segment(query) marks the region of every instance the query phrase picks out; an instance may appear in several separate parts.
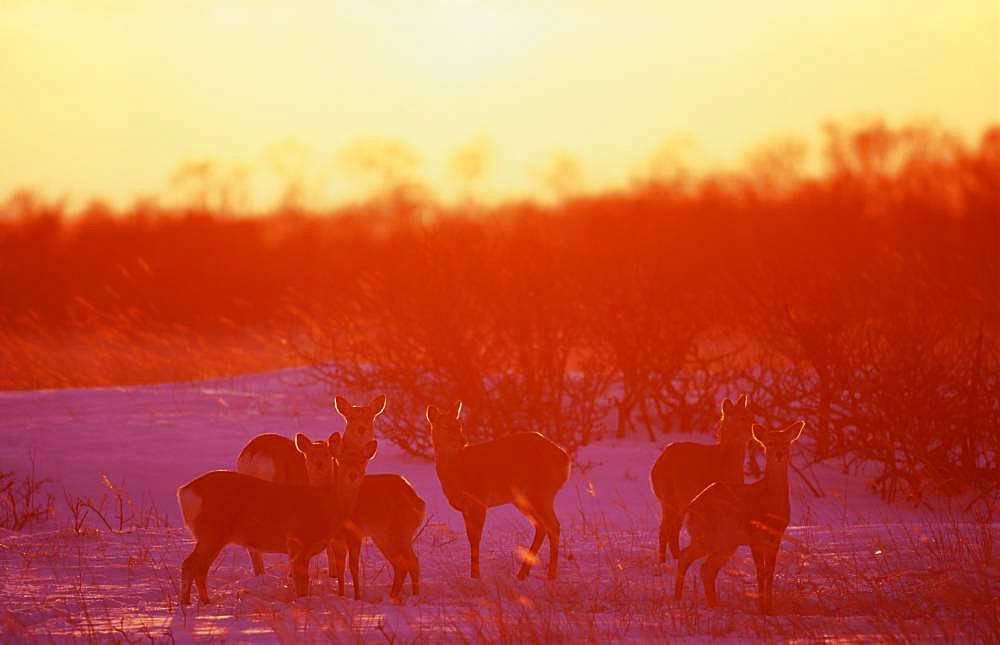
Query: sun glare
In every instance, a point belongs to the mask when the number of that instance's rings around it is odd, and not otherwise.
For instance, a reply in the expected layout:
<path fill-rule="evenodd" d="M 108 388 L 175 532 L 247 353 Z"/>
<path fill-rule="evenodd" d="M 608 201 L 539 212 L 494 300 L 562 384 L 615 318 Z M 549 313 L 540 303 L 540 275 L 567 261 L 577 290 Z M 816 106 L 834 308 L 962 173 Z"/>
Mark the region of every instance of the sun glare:
<path fill-rule="evenodd" d="M 906 0 L 887 0 L 877 6 L 821 0 L 806 5 L 786 0 L 741 5 L 717 0 L 694 4 L 671 0 L 630 0 L 620 3 L 561 0 L 535 4 L 513 0 L 351 0 L 280 3 L 275 0 L 198 2 L 79 0 L 75 2 L 16 2 L 0 16 L 1 81 L 11 98 L 8 118 L 0 118 L 0 194 L 23 188 L 80 199 L 102 196 L 123 204 L 140 195 L 163 194 L 174 171 L 189 161 L 257 165 L 271 145 L 297 140 L 311 149 L 318 174 L 358 139 L 389 138 L 410 149 L 420 161 L 415 175 L 441 195 L 449 193 L 451 155 L 477 137 L 494 142 L 496 154 L 488 176 L 476 184 L 481 197 L 538 196 L 548 190 L 538 171 L 564 152 L 579 162 L 586 190 L 624 184 L 671 136 L 691 136 L 715 164 L 737 164 L 749 147 L 780 134 L 810 135 L 826 120 L 881 115 L 893 122 L 933 117 L 973 137 L 996 118 L 996 13 L 987 0 L 970 0 L 915 12 Z M 340 202 L 357 197 L 358 182 L 337 175 L 324 191 Z M 942 52 L 928 65 L 922 52 Z M 260 208 L 269 203 L 265 194 L 252 200 Z"/>
<path fill-rule="evenodd" d="M 529 8 L 506 8 L 496 4 L 448 2 L 393 7 L 390 11 L 384 6 L 373 5 L 360 10 L 354 17 L 362 16 L 365 23 L 380 31 L 388 30 L 392 39 L 386 43 L 406 55 L 408 62 L 424 80 L 440 83 L 461 83 L 477 77 L 487 76 L 521 61 L 534 53 L 533 48 L 546 24 L 546 12 Z"/>

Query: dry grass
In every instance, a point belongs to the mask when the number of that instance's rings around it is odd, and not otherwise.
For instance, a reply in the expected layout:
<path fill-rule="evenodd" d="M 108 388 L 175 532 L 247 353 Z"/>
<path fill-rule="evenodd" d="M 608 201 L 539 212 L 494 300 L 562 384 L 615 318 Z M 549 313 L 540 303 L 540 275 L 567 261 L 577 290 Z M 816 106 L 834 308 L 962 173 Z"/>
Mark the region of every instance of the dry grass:
<path fill-rule="evenodd" d="M 235 330 L 230 333 L 200 334 L 191 329 L 175 327 L 141 327 L 121 321 L 105 321 L 69 329 L 36 329 L 16 332 L 0 329 L 0 363 L 9 367 L 0 372 L 0 390 L 112 386 L 174 382 L 217 378 L 278 369 L 298 364 L 285 343 L 286 333 L 251 330 Z"/>
<path fill-rule="evenodd" d="M 529 526 L 513 512 L 492 514 L 482 544 L 483 580 L 468 578 L 468 547 L 464 533 L 432 517 L 417 540 L 422 572 L 422 595 L 394 606 L 387 598 L 392 572 L 376 548 L 367 542 L 361 555 L 366 597 L 361 603 L 338 596 L 323 557 L 313 560 L 312 596 L 296 600 L 287 580 L 287 565 L 279 555 L 268 558 L 268 575 L 254 579 L 243 549 L 229 548 L 218 558 L 208 578 L 215 605 L 184 609 L 178 603 L 180 562 L 193 545 L 185 529 L 144 526 L 111 531 L 99 523 L 78 531 L 73 516 L 57 517 L 60 528 L 43 533 L 9 533 L 0 538 L 0 607 L 0 637 L 19 640 L 75 638 L 127 642 L 208 639 L 278 638 L 287 642 L 460 642 L 541 643 L 722 638 L 743 641 L 826 640 L 844 638 L 883 641 L 1000 642 L 1000 564 L 996 559 L 1000 525 L 942 513 L 931 521 L 850 526 L 801 526 L 788 529 L 776 571 L 774 615 L 756 613 L 754 568 L 748 552 L 738 551 L 719 576 L 720 608 L 706 608 L 697 569 L 690 573 L 684 601 L 672 601 L 673 565 L 656 565 L 656 515 L 651 502 L 636 506 L 610 496 L 606 512 L 587 512 L 584 504 L 563 518 L 563 549 L 558 580 L 550 583 L 539 566 L 524 583 L 514 579 L 520 550 L 530 540 Z"/>

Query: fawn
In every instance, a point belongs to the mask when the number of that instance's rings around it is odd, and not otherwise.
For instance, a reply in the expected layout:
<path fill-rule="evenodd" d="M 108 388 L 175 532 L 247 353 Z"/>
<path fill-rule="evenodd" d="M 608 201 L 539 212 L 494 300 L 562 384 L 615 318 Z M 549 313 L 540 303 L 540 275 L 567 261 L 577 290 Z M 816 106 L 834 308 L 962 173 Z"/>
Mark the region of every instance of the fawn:
<path fill-rule="evenodd" d="M 208 604 L 207 573 L 212 563 L 225 546 L 232 543 L 263 552 L 283 552 L 290 556 L 297 596 L 308 595 L 308 566 L 310 558 L 324 548 L 353 509 L 366 465 L 377 448 L 375 441 L 371 441 L 361 451 L 341 450 L 339 432 L 330 437 L 330 448 L 337 455 L 336 471 L 329 485 L 317 487 L 274 483 L 246 474 L 229 471 L 215 471 L 205 474 L 178 488 L 177 497 L 184 522 L 196 539 L 195 548 L 182 564 L 181 604 L 190 605 L 191 583 L 196 582 L 200 601 Z"/>
<path fill-rule="evenodd" d="M 555 496 L 569 478 L 570 458 L 565 450 L 537 432 L 518 432 L 499 439 L 471 445 L 466 439 L 460 418 L 462 403 L 454 403 L 453 412 L 443 412 L 434 406 L 428 406 L 426 416 L 431 428 L 437 473 L 444 493 L 450 504 L 463 514 L 471 551 L 471 578 L 480 578 L 480 541 L 488 508 L 511 503 L 535 526 L 534 539 L 517 575 L 518 579 L 525 579 L 546 535 L 549 539 L 548 577 L 555 580 L 560 536 L 560 525 L 553 507 Z"/>
<path fill-rule="evenodd" d="M 708 556 L 700 571 L 709 607 L 717 604 L 715 582 L 718 572 L 741 544 L 750 546 L 756 567 L 759 610 L 769 614 L 772 605 L 775 559 L 785 530 L 790 518 L 788 471 L 791 444 L 800 437 L 805 421 L 798 421 L 781 430 L 773 431 L 756 424 L 752 426 L 752 437 L 763 446 L 765 455 L 765 473 L 762 479 L 751 484 L 720 482 L 710 485 L 691 502 L 687 510 L 687 519 L 691 542 L 680 554 L 675 583 L 675 600 L 681 600 L 685 573 L 695 560 Z"/>
<path fill-rule="evenodd" d="M 338 592 L 344 596 L 345 580 L 345 557 L 349 555 L 350 569 L 354 586 L 354 599 L 361 599 L 361 584 L 359 574 L 359 557 L 363 537 L 371 537 L 381 552 L 391 564 L 394 576 L 389 598 L 396 600 L 400 598 L 406 575 L 410 577 L 413 595 L 419 595 L 419 562 L 413 548 L 416 533 L 424 519 L 426 505 L 404 476 L 393 474 L 373 474 L 364 476 L 354 512 L 346 522 L 344 532 L 334 540 L 334 560 L 330 560 L 331 576 L 335 575 L 339 580 Z"/>
<path fill-rule="evenodd" d="M 679 535 L 683 515 L 688 503 L 707 486 L 715 481 L 744 482 L 743 472 L 747 446 L 751 439 L 752 414 L 750 410 L 747 395 L 743 393 L 734 405 L 728 398 L 723 401 L 718 444 L 709 445 L 691 442 L 674 442 L 667 445 L 652 467 L 650 477 L 652 488 L 661 505 L 662 513 L 659 535 L 658 555 L 661 563 L 666 561 L 666 549 L 668 542 L 672 556 L 676 559 L 679 553 Z"/>
<path fill-rule="evenodd" d="M 236 471 L 275 483 L 302 486 L 328 486 L 333 475 L 334 463 L 334 441 L 340 442 L 340 433 L 333 433 L 327 441 L 312 441 L 304 434 L 298 433 L 293 441 L 279 434 L 267 433 L 256 436 L 241 450 L 236 463 Z M 247 548 L 255 575 L 261 575 L 265 571 L 261 552 Z"/>

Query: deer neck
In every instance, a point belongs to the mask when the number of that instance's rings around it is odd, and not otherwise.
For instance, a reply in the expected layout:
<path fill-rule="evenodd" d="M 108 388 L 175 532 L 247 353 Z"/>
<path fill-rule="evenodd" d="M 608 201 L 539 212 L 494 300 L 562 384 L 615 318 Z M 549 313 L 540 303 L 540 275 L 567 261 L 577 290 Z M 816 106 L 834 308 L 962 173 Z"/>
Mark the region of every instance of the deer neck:
<path fill-rule="evenodd" d="M 320 487 L 316 487 L 322 489 L 322 502 L 325 512 L 322 516 L 327 523 L 327 527 L 331 529 L 339 525 L 346 515 L 345 510 L 346 503 L 338 493 L 338 488 L 334 480 L 327 485 Z"/>
<path fill-rule="evenodd" d="M 719 454 L 721 455 L 721 462 L 725 471 L 732 474 L 734 481 L 743 482 L 744 463 L 746 459 L 746 443 L 738 440 L 721 441 L 718 445 Z"/>
<path fill-rule="evenodd" d="M 459 465 L 459 454 L 466 444 L 458 448 L 442 448 L 435 451 L 435 467 L 444 492 L 449 501 L 459 498 L 462 488 Z"/>
<path fill-rule="evenodd" d="M 340 510 L 345 518 L 350 517 L 354 512 L 357 506 L 359 495 L 359 489 L 355 488 L 353 493 L 349 496 L 340 497 L 339 502 Z"/>
<path fill-rule="evenodd" d="M 764 482 L 764 489 L 768 508 L 779 513 L 786 519 L 790 513 L 789 496 L 788 464 L 779 465 L 768 461 L 765 467 Z"/>

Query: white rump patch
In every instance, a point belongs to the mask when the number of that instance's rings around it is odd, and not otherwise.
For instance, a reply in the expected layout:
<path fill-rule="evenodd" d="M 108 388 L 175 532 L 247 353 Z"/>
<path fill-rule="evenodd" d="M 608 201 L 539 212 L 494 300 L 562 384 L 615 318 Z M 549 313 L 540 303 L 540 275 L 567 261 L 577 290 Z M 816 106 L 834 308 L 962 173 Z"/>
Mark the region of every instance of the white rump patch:
<path fill-rule="evenodd" d="M 186 526 L 193 530 L 193 526 L 201 512 L 202 508 L 202 497 L 191 489 L 186 487 L 182 487 L 178 489 L 177 496 L 183 519 Z"/>
<path fill-rule="evenodd" d="M 274 481 L 277 473 L 277 469 L 272 457 L 266 454 L 260 453 L 255 453 L 251 455 L 241 455 L 238 460 L 236 467 L 237 472 L 249 475 L 269 481 Z"/>

